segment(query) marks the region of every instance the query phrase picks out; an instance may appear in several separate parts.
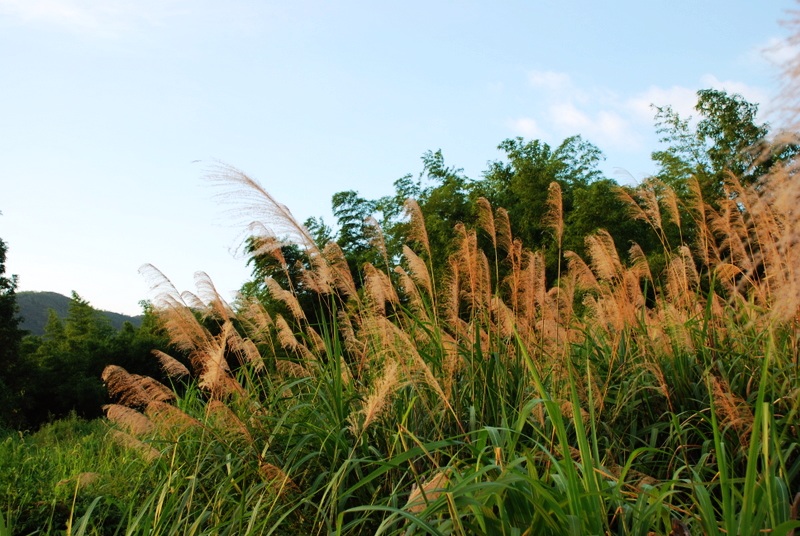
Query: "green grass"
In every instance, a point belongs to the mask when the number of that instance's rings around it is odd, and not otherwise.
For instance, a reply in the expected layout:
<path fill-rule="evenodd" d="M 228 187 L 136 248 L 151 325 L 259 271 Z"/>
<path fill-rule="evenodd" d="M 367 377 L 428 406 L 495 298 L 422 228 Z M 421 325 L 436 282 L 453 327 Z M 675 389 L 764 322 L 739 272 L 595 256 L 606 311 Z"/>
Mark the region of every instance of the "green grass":
<path fill-rule="evenodd" d="M 257 307 L 228 311 L 218 301 L 202 312 L 180 306 L 180 296 L 170 295 L 159 311 L 176 344 L 191 355 L 195 376 L 170 403 L 144 398 L 165 395 L 141 378 L 119 373 L 107 383 L 112 395 L 138 409 L 150 428 L 126 447 L 115 442 L 127 421 L 87 423 L 74 418 L 54 423 L 31 435 L 8 434 L 0 444 L 0 530 L 16 534 L 233 535 L 253 534 L 620 535 L 679 534 L 787 534 L 800 526 L 791 506 L 800 487 L 798 317 L 776 320 L 769 315 L 769 287 L 719 289 L 712 274 L 706 289 L 686 283 L 679 300 L 661 283 L 649 303 L 635 294 L 648 285 L 635 269 L 619 266 L 613 274 L 594 266 L 593 278 L 561 273 L 556 286 L 548 289 L 532 255 L 528 264 L 498 258 L 493 276 L 473 234 L 467 231 L 449 266 L 461 270 L 438 296 L 393 273 L 383 274 L 372 267 L 360 293 L 322 293 L 315 326 L 299 315 L 273 319 Z M 312 265 L 307 276 L 321 287 L 326 271 Z M 577 314 L 570 301 L 581 295 L 585 307 Z M 80 474 L 96 474 L 91 483 L 82 486 Z"/>

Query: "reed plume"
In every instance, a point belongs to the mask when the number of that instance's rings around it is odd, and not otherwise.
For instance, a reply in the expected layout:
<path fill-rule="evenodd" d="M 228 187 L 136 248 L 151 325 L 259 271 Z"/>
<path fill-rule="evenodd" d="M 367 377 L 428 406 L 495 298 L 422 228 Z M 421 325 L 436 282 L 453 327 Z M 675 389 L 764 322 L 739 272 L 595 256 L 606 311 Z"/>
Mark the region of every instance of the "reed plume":
<path fill-rule="evenodd" d="M 371 388 L 369 396 L 365 399 L 361 408 L 357 413 L 351 415 L 351 431 L 355 436 L 359 436 L 363 435 L 372 423 L 379 419 L 389 403 L 394 392 L 401 384 L 399 376 L 397 363 L 391 359 L 388 359 L 381 375 Z M 355 423 L 353 417 L 358 414 L 363 419 L 359 426 Z"/>
<path fill-rule="evenodd" d="M 186 366 L 176 359 L 162 351 L 155 349 L 157 350 L 152 350 L 152 354 L 159 360 L 162 369 L 170 378 L 179 379 L 190 375 L 190 372 Z"/>
<path fill-rule="evenodd" d="M 152 401 L 164 402 L 175 400 L 175 394 L 164 385 L 149 377 L 128 373 L 124 368 L 114 365 L 109 365 L 104 370 L 101 377 L 106 386 L 109 396 L 118 400 L 120 404 L 132 407 L 145 407 Z"/>
<path fill-rule="evenodd" d="M 223 202 L 234 206 L 230 213 L 235 217 L 245 219 L 243 227 L 250 225 L 254 221 L 261 222 L 269 227 L 274 234 L 286 237 L 294 243 L 301 245 L 311 255 L 319 255 L 320 251 L 309 231 L 303 225 L 299 223 L 288 208 L 276 200 L 256 181 L 240 170 L 232 166 L 220 163 L 212 168 L 207 175 L 207 179 L 222 189 L 218 197 Z"/>
<path fill-rule="evenodd" d="M 432 476 L 420 486 L 413 485 L 404 509 L 410 513 L 419 514 L 431 503 L 437 500 L 446 490 L 450 483 L 449 470 L 445 469 L 438 472 Z"/>
<path fill-rule="evenodd" d="M 108 419 L 113 422 L 125 428 L 131 434 L 135 436 L 141 436 L 152 432 L 155 428 L 153 423 L 143 414 L 126 406 L 118 404 L 107 404 L 102 407 Z"/>
<path fill-rule="evenodd" d="M 494 248 L 497 248 L 497 235 L 494 216 L 491 205 L 485 197 L 479 197 L 476 202 L 476 206 L 478 215 L 478 226 L 485 231 L 491 240 Z"/>
<path fill-rule="evenodd" d="M 432 259 L 430 245 L 423 215 L 418 203 L 413 199 L 410 198 L 405 202 L 404 209 L 409 219 L 409 224 L 408 240 L 420 244 L 426 253 L 429 263 Z"/>
<path fill-rule="evenodd" d="M 552 230 L 559 248 L 561 247 L 562 240 L 564 229 L 562 192 L 560 184 L 554 181 L 549 184 L 546 202 L 547 210 L 541 222 Z"/>

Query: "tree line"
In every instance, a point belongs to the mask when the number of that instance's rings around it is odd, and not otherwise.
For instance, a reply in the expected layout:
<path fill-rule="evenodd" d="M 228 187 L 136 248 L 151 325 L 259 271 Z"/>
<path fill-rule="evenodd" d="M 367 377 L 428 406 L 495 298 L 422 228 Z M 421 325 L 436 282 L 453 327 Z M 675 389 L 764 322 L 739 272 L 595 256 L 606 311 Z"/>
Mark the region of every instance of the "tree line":
<path fill-rule="evenodd" d="M 622 259 L 633 243 L 639 246 L 656 272 L 665 267 L 664 252 L 696 241 L 686 209 L 700 199 L 715 209 L 730 192 L 725 183 L 733 175 L 745 186 L 753 184 L 775 166 L 797 157 L 800 147 L 795 140 L 771 131 L 769 124 L 757 122 L 758 105 L 745 100 L 742 96 L 715 89 L 697 91 L 696 118 L 681 117 L 671 106 L 654 106 L 656 130 L 664 147 L 651 154 L 658 171 L 638 185 L 623 185 L 601 173 L 599 166 L 605 157 L 600 149 L 579 135 L 568 137 L 555 147 L 541 140 L 507 139 L 497 147 L 505 157 L 490 162 L 480 178 L 470 179 L 461 168 L 447 164 L 441 151 L 427 151 L 422 157 L 422 171 L 417 175 L 407 174 L 394 182 L 394 193 L 375 199 L 367 199 L 351 189 L 333 194 L 332 203 L 336 232 L 320 218 L 311 218 L 304 223 L 320 247 L 333 241 L 341 248 L 358 283 L 363 279 L 363 266 L 387 267 L 399 258 L 411 232 L 404 208 L 406 199 L 414 199 L 424 218 L 430 256 L 445 260 L 457 243 L 458 223 L 468 229 L 480 227 L 484 203 L 503 208 L 513 235 L 528 249 L 544 251 L 548 279 L 555 279 L 564 251 L 572 251 L 583 257 L 586 237 L 603 228 L 613 237 Z M 257 297 L 279 311 L 282 302 L 271 297 L 266 281 L 273 278 L 284 288 L 303 289 L 302 273 L 309 263 L 298 246 L 271 235 L 250 238 L 248 250 L 253 279 L 241 288 L 244 295 Z M 563 236 L 555 236 L 547 219 L 550 184 L 558 183 L 562 198 Z M 651 220 L 631 213 L 632 201 L 670 205 L 656 227 Z M 490 259 L 514 245 L 490 244 L 487 235 L 479 235 Z M 496 277 L 503 276 L 499 265 Z"/>
<path fill-rule="evenodd" d="M 0 364 L 0 427 L 27 430 L 35 429 L 45 423 L 74 413 L 86 420 L 102 416 L 102 406 L 108 402 L 106 390 L 100 376 L 104 368 L 111 363 L 119 364 L 132 372 L 159 378 L 162 374 L 151 350 L 168 348 L 167 339 L 150 307 L 145 304 L 145 316 L 139 328 L 127 321 L 119 331 L 113 328 L 106 317 L 76 293 L 72 293 L 67 315 L 63 319 L 51 309 L 43 335 L 33 335 L 19 328 L 21 322 L 15 296 L 16 276 L 5 277 L 6 244 L 0 239 Z"/>
<path fill-rule="evenodd" d="M 735 94 L 710 89 L 697 92 L 697 121 L 682 117 L 669 106 L 655 107 L 655 126 L 665 147 L 651 154 L 659 171 L 638 186 L 625 186 L 606 176 L 598 168 L 604 157 L 600 149 L 579 135 L 568 137 L 555 147 L 540 140 L 508 139 L 498 145 L 504 158 L 490 162 L 480 178 L 472 179 L 446 161 L 441 151 L 427 151 L 422 157 L 422 172 L 395 180 L 393 194 L 370 200 L 351 190 L 338 192 L 331 198 L 336 232 L 319 217 L 304 222 L 320 249 L 333 242 L 341 249 L 358 286 L 364 280 L 364 266 L 385 267 L 387 274 L 414 233 L 406 216 L 406 199 L 414 199 L 427 227 L 427 254 L 436 259 L 448 259 L 460 229 L 481 227 L 484 204 L 503 208 L 511 234 L 529 249 L 543 250 L 548 279 L 556 278 L 566 250 L 584 256 L 584 238 L 602 228 L 613 236 L 621 258 L 632 244 L 638 244 L 656 271 L 665 266 L 664 251 L 695 242 L 695 229 L 679 220 L 697 196 L 713 207 L 732 193 L 725 185 L 731 172 L 745 185 L 753 184 L 774 166 L 797 157 L 800 146 L 780 139 L 767 124 L 756 121 L 758 106 Z M 74 293 L 65 319 L 52 312 L 43 336 L 33 336 L 22 332 L 15 298 L 16 276 L 5 276 L 6 244 L 0 239 L 0 425 L 28 429 L 72 412 L 86 418 L 98 417 L 107 397 L 99 374 L 111 362 L 131 372 L 163 379 L 152 349 L 171 350 L 154 312 L 145 306 L 144 322 L 138 329 L 129 324 L 116 331 L 90 304 Z M 253 277 L 240 290 L 245 298 L 257 297 L 268 309 L 279 312 L 286 306 L 270 288 L 293 289 L 309 321 L 324 308 L 317 293 L 303 290 L 313 283 L 303 278 L 311 262 L 302 248 L 281 237 L 268 234 L 249 238 L 246 246 Z M 672 205 L 656 228 L 643 217 L 632 217 L 628 197 Z M 561 188 L 563 235 L 556 235 L 547 221 L 549 189 L 554 182 Z M 494 243 L 483 233 L 481 247 L 496 259 L 511 253 L 512 243 Z M 495 277 L 502 280 L 503 263 L 497 262 Z"/>

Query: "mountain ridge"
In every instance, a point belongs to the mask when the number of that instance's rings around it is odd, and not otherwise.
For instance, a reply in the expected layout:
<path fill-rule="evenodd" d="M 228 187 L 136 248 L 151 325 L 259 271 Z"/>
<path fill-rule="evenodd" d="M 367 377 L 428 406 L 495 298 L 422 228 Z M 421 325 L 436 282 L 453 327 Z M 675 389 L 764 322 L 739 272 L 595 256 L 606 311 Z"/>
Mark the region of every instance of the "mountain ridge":
<path fill-rule="evenodd" d="M 21 291 L 16 293 L 17 303 L 19 307 L 19 313 L 22 318 L 20 328 L 28 331 L 33 335 L 42 335 L 47 322 L 50 309 L 54 310 L 62 320 L 67 316 L 71 298 L 55 292 L 47 291 Z M 96 310 L 107 318 L 111 326 L 117 330 L 121 329 L 125 322 L 131 322 L 136 328 L 141 325 L 143 315 L 132 316 L 109 311 Z"/>

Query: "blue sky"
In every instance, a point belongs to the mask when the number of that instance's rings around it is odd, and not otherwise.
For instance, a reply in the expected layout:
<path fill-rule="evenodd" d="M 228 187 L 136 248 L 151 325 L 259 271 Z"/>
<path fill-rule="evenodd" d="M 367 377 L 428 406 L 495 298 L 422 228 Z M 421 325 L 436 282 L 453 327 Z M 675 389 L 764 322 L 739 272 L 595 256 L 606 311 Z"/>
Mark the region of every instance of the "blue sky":
<path fill-rule="evenodd" d="M 242 220 L 231 216 L 203 177 L 216 160 L 231 164 L 257 179 L 300 219 L 321 215 L 330 223 L 330 197 L 337 191 L 355 189 L 368 198 L 391 193 L 394 179 L 421 171 L 420 155 L 441 148 L 448 164 L 462 167 L 468 177 L 479 178 L 488 161 L 502 157 L 495 147 L 508 137 L 538 138 L 555 145 L 571 134 L 581 134 L 605 152 L 604 172 L 622 182 L 634 182 L 655 171 L 648 157 L 658 146 L 649 104 L 669 104 L 688 115 L 698 89 L 717 86 L 762 104 L 763 119 L 779 124 L 780 116 L 769 108 L 780 87 L 776 64 L 792 50 L 778 45 L 790 31 L 780 23 L 796 5 L 789 1 L 526 1 L 284 2 L 241 0 L 0 0 L 0 236 L 9 244 L 7 271 L 19 275 L 19 290 L 76 291 L 98 308 L 138 314 L 140 300 L 152 297 L 138 269 L 143 263 L 153 263 L 182 290 L 193 290 L 193 273 L 205 270 L 227 299 L 250 275 L 238 248 L 243 236 Z"/>

